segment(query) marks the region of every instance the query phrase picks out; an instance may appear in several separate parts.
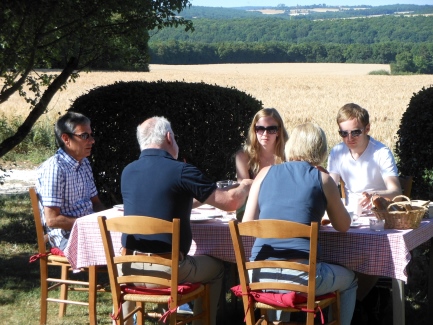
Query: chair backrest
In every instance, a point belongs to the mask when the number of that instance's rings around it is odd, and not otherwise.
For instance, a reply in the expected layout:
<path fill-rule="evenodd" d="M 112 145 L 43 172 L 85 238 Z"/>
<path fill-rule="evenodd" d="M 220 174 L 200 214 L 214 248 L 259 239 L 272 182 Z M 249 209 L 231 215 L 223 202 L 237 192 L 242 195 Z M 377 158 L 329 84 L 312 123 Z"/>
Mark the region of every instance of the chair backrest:
<path fill-rule="evenodd" d="M 248 286 L 252 291 L 263 290 L 283 290 L 299 292 L 308 294 L 307 307 L 310 310 L 314 310 L 316 278 L 317 245 L 318 239 L 318 226 L 317 222 L 313 222 L 309 225 L 283 220 L 257 220 L 239 223 L 235 220 L 229 222 L 230 231 L 234 247 L 242 292 L 246 293 Z M 303 264 L 296 261 L 284 260 L 247 261 L 241 236 L 251 236 L 257 238 L 309 238 L 310 242 L 310 247 L 309 264 Z M 308 273 L 308 284 L 304 285 L 291 283 L 273 282 L 250 282 L 248 271 L 253 270 L 258 268 L 283 268 L 303 271 Z M 244 294 L 244 307 L 248 302 L 248 297 Z M 247 315 L 245 317 L 252 317 Z"/>
<path fill-rule="evenodd" d="M 411 192 L 413 180 L 413 176 L 399 176 L 399 179 L 402 191 L 402 194 L 410 198 L 411 196 Z"/>
<path fill-rule="evenodd" d="M 344 199 L 346 198 L 345 185 L 345 183 L 343 179 L 341 177 L 340 180 L 340 188 L 341 198 Z"/>
<path fill-rule="evenodd" d="M 135 283 L 151 283 L 163 287 L 167 287 L 171 288 L 171 299 L 176 306 L 178 302 L 177 290 L 178 282 L 179 247 L 180 231 L 180 219 L 175 219 L 171 222 L 151 217 L 143 216 L 131 216 L 117 217 L 108 219 L 104 216 L 99 216 L 98 220 L 107 260 L 107 266 L 109 274 L 111 290 L 115 290 L 116 294 L 112 299 L 116 296 L 118 300 L 113 302 L 118 307 L 120 300 L 121 285 L 132 285 Z M 114 251 L 110 232 L 120 232 L 126 234 L 131 234 L 150 235 L 163 233 L 172 235 L 172 249 L 171 256 L 162 255 L 164 256 L 154 255 L 150 256 L 144 255 L 136 255 L 116 256 L 118 252 Z M 172 270 L 171 277 L 162 275 L 130 275 L 118 276 L 117 265 L 123 263 L 149 263 L 170 266 Z"/>
<path fill-rule="evenodd" d="M 43 254 L 47 252 L 46 245 L 46 241 L 44 232 L 44 228 L 42 222 L 39 207 L 39 202 L 37 193 L 35 188 L 34 187 L 30 187 L 29 189 L 29 193 L 33 211 L 34 220 L 36 228 L 38 247 L 38 252 Z"/>

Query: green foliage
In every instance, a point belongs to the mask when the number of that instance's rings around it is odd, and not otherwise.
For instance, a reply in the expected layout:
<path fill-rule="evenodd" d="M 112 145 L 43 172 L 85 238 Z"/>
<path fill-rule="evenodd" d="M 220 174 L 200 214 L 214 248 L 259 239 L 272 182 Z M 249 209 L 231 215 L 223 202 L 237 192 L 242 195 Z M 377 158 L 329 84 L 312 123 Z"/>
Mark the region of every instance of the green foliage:
<path fill-rule="evenodd" d="M 241 148 L 250 123 L 255 113 L 262 108 L 262 103 L 245 93 L 232 88 L 226 88 L 200 83 L 170 82 L 157 81 L 159 82 L 122 82 L 107 86 L 96 88 L 75 100 L 70 110 L 80 112 L 89 117 L 92 122 L 92 129 L 96 135 L 96 141 L 91 159 L 96 184 L 102 200 L 107 206 L 121 202 L 120 183 L 121 174 L 125 166 L 139 157 L 140 152 L 136 137 L 136 127 L 147 118 L 154 116 L 165 116 L 172 124 L 172 128 L 179 139 L 178 143 L 180 148 L 179 159 L 195 165 L 213 180 L 234 178 L 235 174 L 234 153 Z"/>
<path fill-rule="evenodd" d="M 433 16 L 413 16 L 409 17 L 393 15 L 363 19 L 324 19 L 320 20 L 298 19 L 284 19 L 276 15 L 252 18 L 235 13 L 243 10 L 227 10 L 227 16 L 223 16 L 224 7 L 215 12 L 212 8 L 199 7 L 200 11 L 195 15 L 194 24 L 195 29 L 193 33 L 185 33 L 170 28 L 156 33 L 150 32 L 151 36 L 149 43 L 151 62 L 155 64 L 208 64 L 231 63 L 274 63 L 293 62 L 302 63 L 306 62 L 323 63 L 365 63 L 392 64 L 392 74 L 413 73 L 433 74 L 433 35 L 431 31 Z M 367 10 L 353 10 L 351 14 L 362 16 L 374 8 Z M 377 10 L 406 10 L 406 6 L 388 6 L 389 8 Z M 208 15 L 198 13 L 207 11 L 220 13 L 210 20 Z M 191 12 L 198 9 L 191 8 L 183 13 Z M 429 9 L 433 12 L 433 6 L 425 6 Z M 347 14 L 351 9 L 338 14 Z"/>
<path fill-rule="evenodd" d="M 411 99 L 407 109 L 404 113 L 402 117 L 399 129 L 397 132 L 396 153 L 398 160 L 398 167 L 402 175 L 414 175 L 414 183 L 412 189 L 412 194 L 413 198 L 418 199 L 433 200 L 433 103 L 433 85 L 428 88 L 423 88 L 416 94 Z"/>
<path fill-rule="evenodd" d="M 393 64 L 392 73 L 410 72 L 415 73 L 433 73 L 433 43 L 406 43 L 392 42 L 373 44 L 341 44 L 314 42 L 310 43 L 293 44 L 284 42 L 269 42 L 265 43 L 255 42 L 244 42 L 240 41 L 224 43 L 195 43 L 171 40 L 167 42 L 155 42 L 150 45 L 150 54 L 152 63 L 157 64 L 207 64 L 230 63 L 277 63 L 290 62 L 303 63 L 307 62 L 322 63 L 364 63 Z M 410 58 L 410 64 L 406 64 L 403 60 L 406 56 Z"/>
<path fill-rule="evenodd" d="M 390 75 L 390 72 L 386 70 L 376 70 L 369 72 L 369 75 Z"/>
<path fill-rule="evenodd" d="M 369 19 L 362 18 L 356 19 L 328 19 L 311 21 L 306 19 L 289 20 L 267 15 L 265 18 L 201 19 L 194 19 L 194 32 L 188 33 L 175 29 L 166 29 L 155 33 L 150 31 L 151 38 L 150 45 L 154 42 L 165 42 L 172 40 L 200 43 L 250 42 L 266 43 L 271 42 L 282 42 L 294 44 L 318 42 L 323 43 L 346 44 L 374 44 L 390 42 L 413 43 L 433 42 L 433 35 L 430 30 L 433 23 L 433 16 L 417 16 L 411 17 L 389 16 L 376 17 Z"/>
<path fill-rule="evenodd" d="M 36 125 L 20 144 L 18 145 L 4 157 L 5 160 L 12 161 L 28 161 L 35 164 L 41 163 L 56 150 L 56 146 L 54 136 L 54 122 L 48 120 L 36 123 Z M 15 131 L 23 122 L 23 118 L 19 117 L 15 117 L 8 119 L 3 114 L 0 118 L 0 142 L 13 135 Z"/>
<path fill-rule="evenodd" d="M 178 15 L 190 2 L 186 0 L 121 0 L 96 0 L 92 1 L 82 0 L 37 0 L 33 1 L 21 0 L 1 0 L 0 5 L 0 79 L 2 86 L 0 90 L 0 104 L 6 102 L 16 92 L 25 99 L 31 110 L 28 117 L 14 134 L 0 143 L 0 157 L 5 155 L 25 138 L 37 120 L 47 109 L 49 103 L 57 91 L 64 89 L 67 82 L 77 76 L 76 72 L 91 67 L 148 71 L 148 55 L 147 50 L 148 30 L 160 30 L 167 27 L 184 27 L 184 31 L 193 30 L 192 22 Z M 49 75 L 35 71 L 36 68 L 58 68 L 63 70 L 59 75 Z M 44 92 L 42 86 L 46 86 Z"/>

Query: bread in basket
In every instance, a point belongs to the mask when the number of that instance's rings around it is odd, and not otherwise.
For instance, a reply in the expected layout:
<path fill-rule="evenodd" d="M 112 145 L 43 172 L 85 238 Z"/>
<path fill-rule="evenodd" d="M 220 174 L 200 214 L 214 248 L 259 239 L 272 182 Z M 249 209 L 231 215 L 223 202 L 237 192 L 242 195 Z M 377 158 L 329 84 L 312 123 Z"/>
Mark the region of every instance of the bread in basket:
<path fill-rule="evenodd" d="M 374 206 L 371 210 L 375 215 L 377 219 L 385 220 L 385 229 L 414 229 L 419 227 L 421 221 L 424 216 L 428 211 L 427 207 L 413 204 L 411 204 L 411 201 L 408 197 L 401 195 L 395 197 L 389 205 L 384 209 L 379 209 Z M 399 198 L 403 198 L 407 201 L 395 201 Z M 373 203 L 373 196 L 372 201 Z"/>

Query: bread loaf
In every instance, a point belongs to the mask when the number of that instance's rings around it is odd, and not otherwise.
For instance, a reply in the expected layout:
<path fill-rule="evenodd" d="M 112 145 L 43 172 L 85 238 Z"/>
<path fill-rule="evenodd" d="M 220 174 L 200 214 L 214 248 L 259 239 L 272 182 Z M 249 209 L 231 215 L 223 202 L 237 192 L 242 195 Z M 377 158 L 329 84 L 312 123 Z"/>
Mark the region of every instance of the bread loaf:
<path fill-rule="evenodd" d="M 387 210 L 388 206 L 392 203 L 394 202 L 390 200 L 390 199 L 382 197 L 378 195 L 373 195 L 372 200 L 372 202 L 374 206 L 376 209 L 381 211 L 383 210 Z M 398 205 L 394 205 L 390 207 L 390 211 L 405 211 L 409 209 L 402 206 Z"/>
<path fill-rule="evenodd" d="M 378 195 L 373 195 L 372 200 L 372 202 L 374 206 L 377 210 L 386 210 L 391 201 L 385 198 Z"/>

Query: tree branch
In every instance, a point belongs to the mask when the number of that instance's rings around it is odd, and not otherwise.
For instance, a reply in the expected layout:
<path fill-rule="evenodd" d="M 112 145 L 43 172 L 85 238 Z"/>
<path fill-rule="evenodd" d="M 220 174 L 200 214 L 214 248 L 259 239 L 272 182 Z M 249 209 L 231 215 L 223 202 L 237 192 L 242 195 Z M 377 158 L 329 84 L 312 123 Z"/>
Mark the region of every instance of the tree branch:
<path fill-rule="evenodd" d="M 17 91 L 18 91 L 23 84 L 24 84 L 27 77 L 31 71 L 33 69 L 34 65 L 35 52 L 33 51 L 29 59 L 27 66 L 25 70 L 22 74 L 20 78 L 20 79 L 13 83 L 11 87 L 7 88 L 3 88 L 0 94 L 0 104 L 7 101 L 10 97 L 12 95 Z"/>
<path fill-rule="evenodd" d="M 46 90 L 38 103 L 31 111 L 26 119 L 14 135 L 4 140 L 0 145 L 0 157 L 4 156 L 7 153 L 17 145 L 28 135 L 32 128 L 35 123 L 38 119 L 46 110 L 48 105 L 53 97 L 56 93 L 67 81 L 74 71 L 78 65 L 78 59 L 73 57 L 69 61 L 66 66 L 62 72 L 50 85 Z"/>

